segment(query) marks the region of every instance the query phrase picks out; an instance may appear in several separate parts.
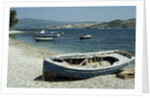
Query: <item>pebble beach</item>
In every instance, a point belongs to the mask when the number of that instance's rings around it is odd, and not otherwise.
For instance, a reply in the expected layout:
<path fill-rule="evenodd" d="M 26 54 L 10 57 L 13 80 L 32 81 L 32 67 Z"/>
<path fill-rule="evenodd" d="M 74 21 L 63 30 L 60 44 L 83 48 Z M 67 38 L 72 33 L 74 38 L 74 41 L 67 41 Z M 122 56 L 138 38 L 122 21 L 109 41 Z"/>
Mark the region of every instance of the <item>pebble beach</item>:
<path fill-rule="evenodd" d="M 57 55 L 57 53 L 49 51 L 39 48 L 34 47 L 29 45 L 29 44 L 21 42 L 10 37 L 9 38 L 9 46 L 8 65 L 7 84 L 8 88 L 90 88 L 109 89 L 134 89 L 134 79 L 122 80 L 124 79 L 117 78 L 115 74 L 105 75 L 82 80 L 78 80 L 60 79 L 55 79 L 48 81 L 42 81 L 42 74 L 43 60 L 45 56 L 56 55 Z M 14 31 L 9 33 L 12 34 L 19 33 L 19 31 Z"/>

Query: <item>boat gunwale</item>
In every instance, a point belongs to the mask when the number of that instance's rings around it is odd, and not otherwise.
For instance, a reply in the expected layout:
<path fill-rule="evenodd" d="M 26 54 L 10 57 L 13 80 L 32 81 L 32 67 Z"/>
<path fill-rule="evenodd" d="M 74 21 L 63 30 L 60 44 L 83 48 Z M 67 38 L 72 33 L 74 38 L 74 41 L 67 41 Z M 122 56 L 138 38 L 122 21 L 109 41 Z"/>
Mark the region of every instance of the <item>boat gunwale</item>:
<path fill-rule="evenodd" d="M 51 62 L 53 60 L 49 61 L 50 62 L 54 65 L 57 66 L 62 67 L 60 68 L 65 68 L 67 71 L 67 69 L 70 70 L 74 70 L 78 71 L 76 70 L 85 71 L 93 71 L 106 70 L 111 68 L 115 68 L 124 64 L 127 64 L 134 61 L 135 59 L 134 58 L 130 60 L 129 61 L 122 64 L 118 64 L 111 66 L 100 68 L 86 68 L 78 67 L 66 66 L 62 65 L 64 64 L 59 63 L 55 63 Z"/>
<path fill-rule="evenodd" d="M 70 56 L 74 54 L 66 54 L 64 55 L 52 56 L 48 58 L 44 58 L 46 59 L 43 61 L 48 61 L 48 62 L 56 65 L 57 66 L 69 69 L 74 70 L 72 69 L 77 70 L 85 70 L 89 71 L 87 70 L 91 71 L 90 70 L 94 71 L 101 70 L 107 70 L 107 69 L 115 67 L 120 66 L 127 63 L 133 62 L 135 59 L 135 57 L 133 56 L 126 62 L 125 62 L 121 64 L 116 64 L 112 66 L 103 67 L 103 68 L 98 67 L 94 68 L 88 68 L 78 67 L 68 66 L 67 64 L 67 66 L 62 63 L 55 62 L 51 59 L 55 58 L 53 57 L 58 58 L 64 56 Z M 101 51 L 103 52 L 99 52 L 85 53 L 81 53 L 78 55 L 83 55 L 83 56 L 88 54 L 89 55 L 93 55 L 93 53 L 102 53 L 106 51 Z M 107 53 L 110 52 L 115 52 L 120 50 L 115 50 L 113 51 L 107 51 Z M 74 53 L 75 56 L 78 56 L 76 55 L 78 54 Z"/>
<path fill-rule="evenodd" d="M 53 41 L 55 39 L 52 37 L 35 37 L 33 38 L 37 41 Z"/>

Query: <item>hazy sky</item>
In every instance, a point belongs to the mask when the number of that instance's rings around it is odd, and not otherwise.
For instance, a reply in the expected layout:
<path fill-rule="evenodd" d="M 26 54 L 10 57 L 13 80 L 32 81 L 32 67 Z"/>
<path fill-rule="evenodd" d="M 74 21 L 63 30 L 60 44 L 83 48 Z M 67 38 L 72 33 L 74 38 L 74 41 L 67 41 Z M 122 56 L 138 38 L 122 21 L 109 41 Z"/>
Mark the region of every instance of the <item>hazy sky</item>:
<path fill-rule="evenodd" d="M 134 6 L 118 6 L 110 7 L 105 6 L 107 7 L 36 7 L 30 8 L 32 7 L 24 8 L 10 8 L 17 11 L 17 17 L 18 19 L 25 18 L 42 19 L 46 20 L 63 21 L 69 22 L 78 21 L 96 21 L 100 22 L 109 21 L 116 19 L 126 19 L 135 18 L 136 16 L 136 7 Z"/>

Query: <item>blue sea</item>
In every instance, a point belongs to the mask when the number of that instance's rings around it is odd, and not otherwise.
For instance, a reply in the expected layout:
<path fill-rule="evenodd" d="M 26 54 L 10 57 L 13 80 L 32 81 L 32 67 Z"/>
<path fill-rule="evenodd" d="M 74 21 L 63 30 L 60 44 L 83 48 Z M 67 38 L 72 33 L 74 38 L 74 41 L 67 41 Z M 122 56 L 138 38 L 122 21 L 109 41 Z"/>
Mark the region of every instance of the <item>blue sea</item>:
<path fill-rule="evenodd" d="M 136 36 L 135 29 L 47 29 L 46 32 L 57 31 L 64 32 L 64 34 L 57 38 L 56 38 L 52 41 L 35 41 L 32 35 L 33 33 L 37 33 L 41 31 L 40 29 L 32 29 L 28 30 L 22 30 L 25 32 L 23 33 L 13 35 L 13 38 L 22 42 L 24 42 L 36 47 L 48 50 L 54 52 L 58 53 L 56 54 L 73 53 L 77 53 L 90 52 L 94 52 L 110 50 L 123 50 L 133 53 L 131 54 L 135 54 L 135 40 Z M 82 35 L 88 35 L 86 34 L 92 35 L 92 38 L 90 39 L 81 40 L 78 38 Z M 131 42 L 132 40 L 133 44 L 131 46 Z"/>

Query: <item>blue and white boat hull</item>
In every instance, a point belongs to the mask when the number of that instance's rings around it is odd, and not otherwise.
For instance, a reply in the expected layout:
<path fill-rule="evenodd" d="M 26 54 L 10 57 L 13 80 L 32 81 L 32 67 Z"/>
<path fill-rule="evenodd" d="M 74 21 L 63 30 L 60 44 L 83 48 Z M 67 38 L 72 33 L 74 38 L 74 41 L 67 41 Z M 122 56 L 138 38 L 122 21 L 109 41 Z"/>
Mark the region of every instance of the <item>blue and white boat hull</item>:
<path fill-rule="evenodd" d="M 43 65 L 43 76 L 44 78 L 44 73 L 48 73 L 48 72 L 57 74 L 59 76 L 63 76 L 73 78 L 83 79 L 84 78 L 88 78 L 101 75 L 109 74 L 114 73 L 119 71 L 123 68 L 127 66 L 129 64 L 135 61 L 135 59 L 133 55 L 131 58 L 121 57 L 121 55 L 116 54 L 115 53 L 114 58 L 116 58 L 121 61 L 116 61 L 115 63 L 110 66 L 101 68 L 102 67 L 91 68 L 93 67 L 88 68 L 85 67 L 81 68 L 83 67 L 76 65 L 78 66 L 72 66 L 65 62 L 59 62 L 61 61 L 57 62 L 52 60 L 56 57 L 53 57 L 45 58 Z M 107 51 L 106 53 L 105 51 L 106 55 L 105 54 L 101 57 L 110 57 L 112 56 L 113 58 L 113 54 L 107 54 Z M 68 57 L 72 55 L 66 55 L 64 56 L 58 56 L 55 58 L 60 58 L 62 59 L 64 57 Z M 93 55 L 93 53 L 89 53 L 87 54 L 81 54 L 84 55 Z M 125 59 L 123 60 L 122 60 L 120 59 Z M 123 61 L 125 60 L 126 60 L 127 61 Z M 74 56 L 75 58 L 75 55 Z"/>

